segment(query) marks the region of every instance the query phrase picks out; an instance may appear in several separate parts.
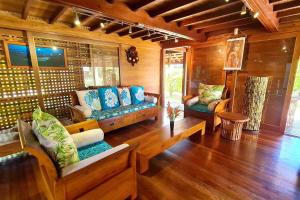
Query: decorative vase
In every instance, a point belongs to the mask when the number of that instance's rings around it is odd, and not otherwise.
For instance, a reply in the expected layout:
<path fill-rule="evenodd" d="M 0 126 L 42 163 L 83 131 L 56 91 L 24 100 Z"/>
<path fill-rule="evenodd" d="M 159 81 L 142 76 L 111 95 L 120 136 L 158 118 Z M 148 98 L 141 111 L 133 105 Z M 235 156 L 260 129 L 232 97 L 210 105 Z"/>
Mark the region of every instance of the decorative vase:
<path fill-rule="evenodd" d="M 174 121 L 170 121 L 170 131 L 173 132 L 174 130 Z"/>

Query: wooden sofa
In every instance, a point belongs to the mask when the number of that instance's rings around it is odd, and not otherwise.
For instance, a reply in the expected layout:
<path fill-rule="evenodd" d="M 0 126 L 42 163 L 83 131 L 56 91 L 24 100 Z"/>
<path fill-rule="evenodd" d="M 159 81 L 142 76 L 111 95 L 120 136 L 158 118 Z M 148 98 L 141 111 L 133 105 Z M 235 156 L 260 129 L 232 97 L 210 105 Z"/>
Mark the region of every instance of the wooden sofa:
<path fill-rule="evenodd" d="M 152 118 L 156 118 L 154 119 L 157 120 L 159 112 L 159 105 L 160 95 L 158 94 L 151 93 L 145 92 L 145 95 L 152 96 L 156 97 L 158 100 L 155 107 L 153 107 L 122 115 L 98 121 L 99 125 L 104 132 L 104 133 L 120 128 L 136 123 L 142 121 Z M 68 106 L 70 110 L 71 114 L 72 121 L 75 123 L 85 121 L 86 119 L 83 113 L 78 109 L 73 106 L 79 105 L 78 96 L 77 98 L 76 92 L 71 92 L 71 99 L 72 105 Z"/>
<path fill-rule="evenodd" d="M 224 88 L 222 96 L 222 101 L 217 104 L 214 109 L 211 113 L 203 112 L 196 111 L 189 108 L 189 106 L 187 106 L 187 101 L 195 96 L 190 95 L 186 96 L 183 97 L 184 107 L 184 117 L 192 116 L 195 117 L 205 120 L 206 120 L 206 126 L 209 131 L 214 132 L 217 126 L 221 124 L 221 120 L 217 115 L 218 112 L 223 112 L 227 111 L 227 108 L 230 101 L 229 97 L 229 93 L 227 88 Z"/>
<path fill-rule="evenodd" d="M 48 155 L 40 145 L 29 124 L 18 119 L 18 125 L 22 149 L 38 159 L 39 165 L 44 179 L 53 198 L 58 200 L 71 199 L 96 199 L 119 200 L 128 198 L 135 199 L 137 195 L 136 162 L 136 145 L 130 145 L 124 144 L 114 148 L 71 165 L 59 170 L 57 170 L 54 163 Z M 98 123 L 94 120 L 89 120 L 84 122 L 72 125 L 66 127 L 70 134 L 76 133 L 82 131 L 98 128 Z"/>

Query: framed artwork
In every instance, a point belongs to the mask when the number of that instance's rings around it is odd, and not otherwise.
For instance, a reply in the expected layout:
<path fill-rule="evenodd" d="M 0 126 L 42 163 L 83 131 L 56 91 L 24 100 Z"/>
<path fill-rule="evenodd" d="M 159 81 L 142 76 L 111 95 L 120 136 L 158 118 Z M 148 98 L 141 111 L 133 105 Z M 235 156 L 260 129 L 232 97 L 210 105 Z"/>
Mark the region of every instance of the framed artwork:
<path fill-rule="evenodd" d="M 36 53 L 38 62 L 38 66 L 42 69 L 43 68 L 55 68 L 59 69 L 60 68 L 64 68 L 67 66 L 66 63 L 66 51 L 64 48 L 60 48 L 56 47 L 54 48 L 52 47 L 38 46 L 36 48 Z"/>
<path fill-rule="evenodd" d="M 244 37 L 240 37 L 240 38 L 227 39 L 226 54 L 224 68 L 224 70 L 241 70 L 243 62 L 244 52 L 245 46 L 245 42 L 246 38 Z"/>
<path fill-rule="evenodd" d="M 26 43 L 13 42 L 9 42 L 5 41 L 4 44 L 5 52 L 8 66 L 11 67 L 30 67 L 32 66 L 30 56 L 29 48 Z"/>

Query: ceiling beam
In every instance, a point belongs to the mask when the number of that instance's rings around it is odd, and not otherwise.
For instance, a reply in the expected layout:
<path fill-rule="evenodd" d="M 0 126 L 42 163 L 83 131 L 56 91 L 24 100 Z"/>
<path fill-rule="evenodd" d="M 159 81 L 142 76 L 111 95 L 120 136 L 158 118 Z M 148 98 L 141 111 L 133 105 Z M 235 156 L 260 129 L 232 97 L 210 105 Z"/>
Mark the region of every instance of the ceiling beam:
<path fill-rule="evenodd" d="M 175 21 L 179 21 L 197 16 L 211 12 L 214 12 L 220 9 L 224 8 L 228 8 L 232 6 L 233 5 L 238 4 L 241 2 L 238 0 L 233 0 L 229 2 L 228 3 L 224 1 L 210 1 L 207 3 L 203 5 L 199 5 L 195 6 L 190 9 L 184 10 L 180 12 L 176 13 L 172 15 L 166 16 L 163 18 L 168 22 Z"/>
<path fill-rule="evenodd" d="M 142 10 L 132 11 L 125 3 L 121 2 L 109 3 L 105 0 L 96 0 L 98 1 L 84 0 L 79 1 L 77 0 L 46 0 L 48 1 L 79 8 L 95 12 L 114 19 L 131 23 L 140 23 L 147 27 L 157 31 L 162 32 L 166 34 L 175 35 L 184 38 L 194 40 L 199 40 L 199 34 L 195 31 L 191 31 L 184 27 L 178 27 L 175 22 L 169 23 L 165 22 L 163 18 L 158 16 L 153 18 L 149 16 L 146 12 Z"/>
<path fill-rule="evenodd" d="M 131 34 L 130 37 L 134 39 L 135 38 L 137 38 L 147 35 L 148 31 L 146 30 L 142 30 L 144 31 L 140 31 L 136 33 Z"/>
<path fill-rule="evenodd" d="M 272 5 L 271 6 L 268 2 L 268 0 L 242 0 L 249 9 L 255 12 L 259 12 L 259 14 L 258 18 L 261 23 L 268 31 L 273 32 L 278 31 L 279 27 L 279 22 L 277 18 L 275 13 L 273 12 Z"/>
<path fill-rule="evenodd" d="M 241 2 L 237 4 L 232 6 L 232 7 L 221 9 L 215 12 L 209 13 L 203 15 L 188 19 L 184 20 L 179 24 L 182 26 L 188 26 L 193 25 L 206 21 L 213 20 L 225 17 L 232 15 L 238 14 L 240 13 L 243 6 L 243 2 L 242 4 Z"/>
<path fill-rule="evenodd" d="M 237 27 L 253 24 L 258 22 L 254 20 L 250 17 L 246 18 L 245 18 L 232 21 L 223 23 L 223 24 L 214 25 L 210 27 L 206 28 L 200 31 L 206 33 L 220 30 L 225 29 L 231 28 L 232 30 Z"/>
<path fill-rule="evenodd" d="M 22 19 L 25 19 L 26 20 L 29 14 L 30 8 L 33 4 L 34 2 L 34 0 L 26 0 L 25 3 L 25 5 L 22 12 Z"/>
<path fill-rule="evenodd" d="M 163 34 L 156 33 L 154 34 L 153 34 L 149 36 L 148 35 L 141 37 L 142 40 L 146 40 L 153 39 L 159 37 L 163 36 L 161 35 Z"/>
<path fill-rule="evenodd" d="M 296 21 L 300 21 L 300 13 L 297 14 L 299 15 L 294 15 L 282 18 L 280 18 L 280 23 L 287 23 Z"/>
<path fill-rule="evenodd" d="M 154 3 L 154 2 L 158 0 L 143 0 L 141 1 L 136 2 L 132 3 L 127 3 L 128 6 L 131 10 L 135 11 L 140 10 L 144 8 L 150 4 Z"/>
<path fill-rule="evenodd" d="M 280 4 L 274 5 L 273 8 L 275 12 L 280 11 L 293 9 L 297 7 L 300 7 L 300 1 L 298 0 L 293 0 L 295 1 L 291 1 Z"/>
<path fill-rule="evenodd" d="M 120 31 L 129 29 L 129 26 L 124 24 L 125 25 L 119 24 L 114 24 L 114 25 L 106 29 L 105 33 L 108 34 L 109 34 Z"/>
<path fill-rule="evenodd" d="M 50 24 L 54 24 L 69 8 L 70 7 L 64 6 L 60 6 L 60 7 L 57 11 L 51 18 L 49 21 Z"/>
<path fill-rule="evenodd" d="M 174 1 L 168 1 L 167 3 L 163 3 L 156 6 L 152 9 L 148 10 L 147 11 L 151 17 L 153 17 L 164 14 L 164 13 L 181 8 L 187 7 L 188 5 L 197 1 L 198 0 L 181 0 L 174 3 Z"/>
<path fill-rule="evenodd" d="M 220 24 L 228 23 L 230 22 L 234 22 L 240 20 L 244 18 L 249 18 L 249 15 L 247 15 L 241 16 L 238 12 L 238 14 L 233 15 L 222 18 L 217 19 L 209 21 L 204 21 L 206 22 L 199 23 L 196 25 L 191 26 L 192 29 L 202 29 L 213 26 Z"/>
<path fill-rule="evenodd" d="M 84 26 L 89 26 L 89 24 L 95 20 L 96 20 L 97 15 L 90 15 L 92 16 L 88 16 L 82 20 L 81 21 L 81 25 Z"/>
<path fill-rule="evenodd" d="M 296 8 L 289 10 L 282 11 L 277 13 L 277 17 L 279 18 L 291 16 L 300 14 L 300 7 Z"/>

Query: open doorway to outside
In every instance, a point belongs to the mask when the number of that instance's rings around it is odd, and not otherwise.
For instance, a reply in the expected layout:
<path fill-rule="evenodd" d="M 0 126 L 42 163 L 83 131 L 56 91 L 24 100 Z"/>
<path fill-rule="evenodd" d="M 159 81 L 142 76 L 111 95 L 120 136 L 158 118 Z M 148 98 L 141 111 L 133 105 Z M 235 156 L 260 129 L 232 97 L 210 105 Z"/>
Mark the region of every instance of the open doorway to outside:
<path fill-rule="evenodd" d="M 298 65 L 295 80 L 292 95 L 290 104 L 287 118 L 287 122 L 285 132 L 285 134 L 292 135 L 300 137 L 300 65 L 298 62 Z"/>
<path fill-rule="evenodd" d="M 169 49 L 165 50 L 164 55 L 164 79 L 163 81 L 164 85 L 163 100 L 165 107 L 169 102 L 173 105 L 179 105 L 183 109 L 182 97 L 185 95 L 186 81 L 186 48 L 176 48 L 174 49 Z"/>

